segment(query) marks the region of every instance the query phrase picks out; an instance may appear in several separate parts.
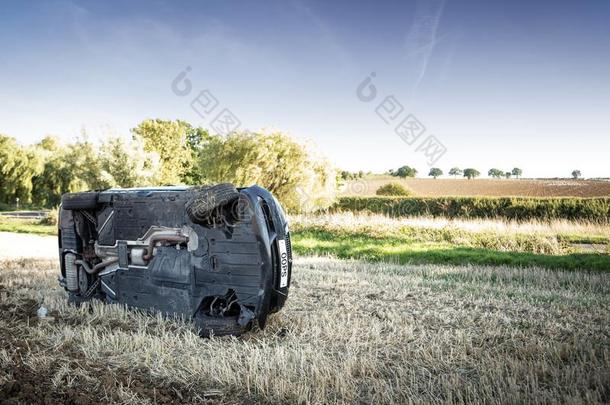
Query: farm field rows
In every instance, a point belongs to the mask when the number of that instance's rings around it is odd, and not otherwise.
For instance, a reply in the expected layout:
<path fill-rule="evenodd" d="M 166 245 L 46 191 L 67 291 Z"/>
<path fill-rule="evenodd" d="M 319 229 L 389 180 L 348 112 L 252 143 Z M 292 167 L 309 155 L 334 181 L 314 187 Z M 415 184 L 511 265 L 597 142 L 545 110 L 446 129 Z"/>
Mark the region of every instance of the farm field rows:
<path fill-rule="evenodd" d="M 610 196 L 610 181 L 596 180 L 580 180 L 560 179 L 556 180 L 504 179 L 479 179 L 469 180 L 460 178 L 456 179 L 441 179 L 409 178 L 403 179 L 396 177 L 375 175 L 361 179 L 347 181 L 340 192 L 342 196 L 359 196 L 374 195 L 379 187 L 390 182 L 397 182 L 405 186 L 416 196 L 429 197 L 452 196 L 481 196 L 500 197 L 504 196 L 541 197 L 605 197 Z"/>
<path fill-rule="evenodd" d="M 607 402 L 610 398 L 610 278 L 604 273 L 480 266 L 404 266 L 304 257 L 297 260 L 290 297 L 286 309 L 271 318 L 267 329 L 237 338 L 200 339 L 187 323 L 98 304 L 78 309 L 66 305 L 64 292 L 56 287 L 56 261 L 0 261 L 0 403 L 10 398 L 20 401 L 156 403 L 212 401 L 216 403 L 248 403 L 254 401 L 298 403 L 393 403 L 442 401 L 519 403 L 528 402 Z M 39 321 L 34 314 L 43 299 L 54 320 Z"/>

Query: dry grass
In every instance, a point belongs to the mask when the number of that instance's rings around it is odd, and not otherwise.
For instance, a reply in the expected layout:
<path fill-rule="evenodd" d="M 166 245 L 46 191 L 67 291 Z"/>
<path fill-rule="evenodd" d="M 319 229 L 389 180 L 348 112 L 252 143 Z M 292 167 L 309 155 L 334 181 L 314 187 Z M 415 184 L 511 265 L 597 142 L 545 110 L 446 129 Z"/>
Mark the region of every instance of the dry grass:
<path fill-rule="evenodd" d="M 341 195 L 350 196 L 358 195 L 362 196 L 374 195 L 378 188 L 390 182 L 397 182 L 408 188 L 414 195 L 426 197 L 455 196 L 484 196 L 561 197 L 605 197 L 610 196 L 610 181 L 594 180 L 565 180 L 481 179 L 470 180 L 464 179 L 433 179 L 419 178 L 401 179 L 389 176 L 373 176 L 371 177 L 347 182 L 342 188 Z"/>
<path fill-rule="evenodd" d="M 55 262 L 12 261 L 0 263 L 1 348 L 0 353 L 0 392 L 12 393 L 38 389 L 25 383 L 28 378 L 38 383 L 41 391 L 33 402 L 49 399 L 59 402 L 97 400 L 127 403 L 200 402 L 204 400 L 226 403 L 247 402 L 334 403 L 485 402 L 508 403 L 539 402 L 606 402 L 610 400 L 610 275 L 602 273 L 570 272 L 490 267 L 402 266 L 303 257 L 296 263 L 290 300 L 284 311 L 272 317 L 266 330 L 248 334 L 244 338 L 200 339 L 186 323 L 97 304 L 79 309 L 66 306 L 64 293 L 57 288 Z M 41 322 L 31 315 L 41 300 L 52 310 L 54 322 Z"/>
<path fill-rule="evenodd" d="M 525 221 L 521 222 L 501 219 L 461 219 L 417 217 L 394 218 L 378 214 L 345 212 L 343 213 L 296 215 L 291 216 L 291 223 L 297 228 L 323 227 L 335 230 L 348 229 L 353 232 L 364 231 L 373 231 L 381 234 L 395 232 L 404 227 L 414 227 L 428 229 L 457 229 L 472 232 L 491 232 L 514 235 L 519 234 L 562 235 L 582 235 L 606 237 L 610 236 L 610 224 L 602 224 L 590 222 L 583 222 L 564 220 L 540 221 Z"/>

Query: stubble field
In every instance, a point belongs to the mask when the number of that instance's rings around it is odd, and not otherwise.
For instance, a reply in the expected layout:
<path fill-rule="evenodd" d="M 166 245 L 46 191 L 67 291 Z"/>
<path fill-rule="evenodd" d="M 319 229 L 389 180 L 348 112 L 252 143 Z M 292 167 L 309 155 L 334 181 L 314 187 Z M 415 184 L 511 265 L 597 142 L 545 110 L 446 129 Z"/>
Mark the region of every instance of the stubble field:
<path fill-rule="evenodd" d="M 273 316 L 267 328 L 238 338 L 200 339 L 187 323 L 98 304 L 78 309 L 66 305 L 64 294 L 57 286 L 55 261 L 16 260 L 0 262 L 0 403 L 11 399 L 21 402 L 75 402 L 114 401 L 122 403 L 154 403 L 183 402 L 244 403 L 254 401 L 298 403 L 369 403 L 478 402 L 514 403 L 533 402 L 578 402 L 601 403 L 610 401 L 610 279 L 606 273 L 479 266 L 391 265 L 311 257 L 297 259 L 289 302 L 284 311 Z M 51 311 L 52 320 L 39 320 L 34 313 L 42 301 Z"/>
<path fill-rule="evenodd" d="M 505 179 L 479 179 L 469 180 L 460 178 L 454 179 L 409 178 L 405 179 L 389 176 L 372 176 L 361 179 L 349 181 L 342 188 L 341 195 L 348 196 L 359 196 L 374 195 L 378 188 L 390 182 L 397 182 L 405 186 L 416 196 L 428 197 L 457 196 L 522 197 L 605 197 L 610 196 L 610 181 L 596 180 L 581 180 L 559 179 L 555 180 Z"/>

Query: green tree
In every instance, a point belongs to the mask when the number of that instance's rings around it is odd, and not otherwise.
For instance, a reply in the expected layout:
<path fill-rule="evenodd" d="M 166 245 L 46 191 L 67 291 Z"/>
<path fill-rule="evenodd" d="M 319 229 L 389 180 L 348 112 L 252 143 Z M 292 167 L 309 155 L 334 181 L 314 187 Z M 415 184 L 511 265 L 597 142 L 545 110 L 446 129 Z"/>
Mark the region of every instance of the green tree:
<path fill-rule="evenodd" d="M 79 139 L 74 143 L 68 145 L 67 153 L 64 157 L 68 163 L 73 178 L 70 187 L 70 192 L 86 190 L 98 190 L 112 187 L 113 183 L 112 178 L 102 170 L 102 163 L 98 151 L 98 147 L 86 139 Z"/>
<path fill-rule="evenodd" d="M 518 168 L 513 168 L 511 174 L 517 178 L 520 178 L 523 172 L 522 169 Z"/>
<path fill-rule="evenodd" d="M 15 139 L 11 137 L 0 135 L 0 201 L 9 204 L 15 204 L 17 197 L 21 203 L 30 203 L 33 189 L 32 178 L 42 172 L 42 159 L 35 149 L 30 147 L 23 147 L 17 143 Z"/>
<path fill-rule="evenodd" d="M 394 173 L 394 175 L 402 178 L 411 177 L 416 177 L 418 173 L 416 169 L 406 165 L 397 169 Z"/>
<path fill-rule="evenodd" d="M 62 194 L 70 191 L 70 184 L 74 178 L 71 172 L 70 167 L 65 158 L 67 154 L 67 148 L 61 144 L 56 137 L 48 136 L 39 142 L 35 147 L 43 162 L 43 168 L 42 172 L 32 178 L 33 187 L 32 198 L 36 205 L 51 207 L 59 205 Z"/>
<path fill-rule="evenodd" d="M 61 199 L 61 195 L 68 192 L 107 188 L 113 186 L 113 180 L 102 168 L 102 164 L 96 146 L 84 138 L 64 146 L 55 137 L 46 137 L 39 144 L 35 145 L 36 151 L 42 159 L 42 171 L 32 178 L 33 189 L 32 193 L 34 202 L 38 205 L 50 207 L 58 205 Z"/>
<path fill-rule="evenodd" d="M 504 175 L 506 179 L 510 179 L 512 175 L 512 173 L 507 171 L 507 172 L 504 173 Z"/>
<path fill-rule="evenodd" d="M 187 145 L 192 151 L 196 151 L 206 142 L 210 139 L 209 131 L 201 127 L 194 127 L 187 123 L 182 121 L 176 121 L 185 127 L 186 131 L 186 141 Z"/>
<path fill-rule="evenodd" d="M 192 127 L 189 123 L 182 122 L 186 129 L 186 133 L 187 145 L 190 149 L 192 162 L 190 168 L 183 177 L 183 181 L 187 184 L 195 185 L 202 184 L 204 180 L 195 163 L 198 154 L 203 144 L 209 141 L 211 137 L 209 131 L 201 127 Z"/>
<path fill-rule="evenodd" d="M 433 177 L 435 179 L 438 177 L 443 175 L 443 171 L 439 168 L 431 168 L 430 173 L 429 171 L 429 176 Z"/>
<path fill-rule="evenodd" d="M 463 172 L 460 168 L 456 167 L 454 167 L 450 169 L 449 174 L 450 175 L 455 177 L 460 176 L 464 173 Z"/>
<path fill-rule="evenodd" d="M 157 119 L 149 119 L 140 123 L 132 132 L 143 140 L 145 152 L 154 152 L 159 156 L 160 166 L 158 177 L 159 184 L 179 184 L 184 182 L 192 172 L 194 153 L 206 140 L 207 132 L 200 130 L 195 130 L 187 123 L 179 120 L 173 121 Z"/>
<path fill-rule="evenodd" d="M 496 168 L 493 168 L 488 171 L 488 175 L 489 177 L 498 178 L 498 179 L 504 176 L 504 171 L 501 170 Z"/>
<path fill-rule="evenodd" d="M 468 168 L 464 170 L 463 175 L 470 180 L 480 176 L 480 172 L 477 170 L 473 168 Z"/>
<path fill-rule="evenodd" d="M 361 178 L 364 176 L 364 172 L 360 171 L 361 172 L 356 172 L 342 171 L 341 174 L 341 178 L 345 180 L 354 180 L 360 178 Z"/>
<path fill-rule="evenodd" d="M 103 143 L 100 149 L 100 160 L 103 174 L 109 179 L 113 187 L 117 186 L 127 188 L 127 187 L 146 186 L 157 184 L 156 174 L 159 168 L 158 156 L 154 153 L 144 151 L 142 139 L 138 136 L 134 135 L 131 142 L 125 142 L 121 137 L 109 137 Z"/>
<path fill-rule="evenodd" d="M 211 136 L 200 148 L 197 161 L 197 169 L 204 180 L 208 182 L 230 182 L 238 186 L 260 185 L 270 190 L 289 211 L 308 211 L 319 208 L 325 208 L 334 202 L 336 187 L 336 172 L 325 159 L 317 157 L 302 145 L 298 143 L 288 136 L 279 132 L 269 134 L 245 132 L 221 136 Z"/>
<path fill-rule="evenodd" d="M 582 176 L 582 174 L 580 170 L 575 170 L 571 172 L 573 179 L 577 180 L 578 179 Z"/>

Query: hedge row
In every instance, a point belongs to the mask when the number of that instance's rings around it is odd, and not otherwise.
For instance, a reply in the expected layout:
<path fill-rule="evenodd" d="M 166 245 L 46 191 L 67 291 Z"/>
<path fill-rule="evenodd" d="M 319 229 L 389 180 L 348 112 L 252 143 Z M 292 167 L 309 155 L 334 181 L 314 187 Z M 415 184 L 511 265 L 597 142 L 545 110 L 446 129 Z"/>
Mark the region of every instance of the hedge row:
<path fill-rule="evenodd" d="M 370 197 L 341 197 L 334 207 L 337 211 L 367 212 L 383 214 L 395 217 L 408 216 L 428 216 L 458 218 L 503 218 L 521 220 L 537 219 L 541 220 L 556 219 L 583 220 L 606 222 L 610 221 L 610 198 L 539 198 L 517 197 L 498 198 L 492 197 L 395 197 L 374 196 Z"/>

